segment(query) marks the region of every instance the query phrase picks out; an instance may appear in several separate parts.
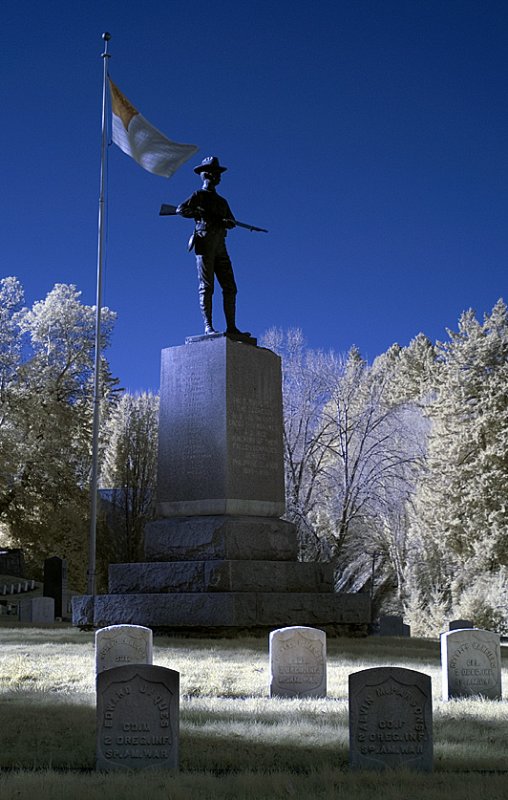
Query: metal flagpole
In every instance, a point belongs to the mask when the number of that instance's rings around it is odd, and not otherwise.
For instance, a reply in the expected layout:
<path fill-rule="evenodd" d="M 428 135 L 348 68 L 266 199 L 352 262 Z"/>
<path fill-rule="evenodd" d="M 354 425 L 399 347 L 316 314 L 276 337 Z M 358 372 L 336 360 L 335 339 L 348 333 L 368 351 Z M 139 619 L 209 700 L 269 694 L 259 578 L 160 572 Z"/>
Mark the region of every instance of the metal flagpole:
<path fill-rule="evenodd" d="M 112 36 L 106 32 L 101 36 L 104 41 L 103 64 L 102 128 L 100 175 L 100 186 L 98 220 L 97 278 L 96 285 L 96 307 L 95 352 L 93 406 L 92 459 L 92 465 L 90 485 L 90 516 L 89 553 L 87 589 L 88 595 L 95 595 L 96 583 L 96 534 L 98 479 L 99 433 L 100 423 L 101 385 L 100 377 L 101 369 L 101 320 L 102 298 L 102 282 L 104 239 L 104 220 L 105 198 L 107 143 L 107 104 L 108 60 L 110 56 L 108 52 L 108 43 Z"/>

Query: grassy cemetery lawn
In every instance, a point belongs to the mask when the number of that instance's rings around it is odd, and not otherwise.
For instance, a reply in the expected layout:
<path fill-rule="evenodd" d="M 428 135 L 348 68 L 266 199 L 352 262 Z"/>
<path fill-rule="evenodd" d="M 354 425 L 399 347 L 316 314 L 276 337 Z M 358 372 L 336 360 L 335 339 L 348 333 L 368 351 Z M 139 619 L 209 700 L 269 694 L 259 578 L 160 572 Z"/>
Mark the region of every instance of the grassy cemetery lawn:
<path fill-rule="evenodd" d="M 165 800 L 224 800 L 236 798 L 257 800 L 343 798 L 348 800 L 438 798 L 449 800 L 505 800 L 508 796 L 508 702 L 473 699 L 442 702 L 439 643 L 433 640 L 377 638 L 347 639 L 328 637 L 328 699 L 269 699 L 268 638 L 206 639 L 155 637 L 153 663 L 181 672 L 180 739 L 180 773 L 157 772 L 95 773 L 95 672 L 94 635 L 64 626 L 45 629 L 0 626 L 0 799 L 54 800 L 107 798 Z M 352 772 L 348 766 L 348 677 L 351 672 L 382 665 L 401 666 L 426 673 L 432 677 L 434 722 L 434 770 L 433 774 Z M 508 647 L 503 646 L 503 687 L 508 694 Z"/>

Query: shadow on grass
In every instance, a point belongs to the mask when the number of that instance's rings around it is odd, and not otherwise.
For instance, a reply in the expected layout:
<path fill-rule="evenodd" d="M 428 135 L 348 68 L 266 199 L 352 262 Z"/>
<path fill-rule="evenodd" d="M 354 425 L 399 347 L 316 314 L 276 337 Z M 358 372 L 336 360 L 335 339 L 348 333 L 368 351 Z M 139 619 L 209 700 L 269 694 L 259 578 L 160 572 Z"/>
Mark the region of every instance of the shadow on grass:
<path fill-rule="evenodd" d="M 0 717 L 2 724 L 0 743 L 0 768 L 42 769 L 47 768 L 60 769 L 64 768 L 75 769 L 90 768 L 95 766 L 95 708 L 76 702 L 44 702 L 44 698 L 24 692 L 23 695 L 12 693 L 2 696 L 0 703 Z"/>
<path fill-rule="evenodd" d="M 281 732 L 273 731 L 276 721 L 258 713 L 254 714 L 250 728 L 244 713 L 214 713 L 209 715 L 208 724 L 192 725 L 191 729 L 182 731 L 181 748 L 182 770 L 211 772 L 216 775 L 239 771 L 265 772 L 284 771 L 296 774 L 311 774 L 314 770 L 339 769 L 347 771 L 349 758 L 348 725 L 347 715 L 343 710 L 331 716 L 325 711 L 321 724 L 312 725 L 319 713 L 293 714 L 278 719 L 285 729 Z M 485 720 L 481 715 L 473 715 L 467 720 L 436 720 L 434 726 L 434 771 L 439 772 L 507 772 L 508 727 L 506 718 Z"/>
<path fill-rule="evenodd" d="M 508 710 L 506 702 L 485 701 L 486 712 L 490 704 L 490 709 L 500 710 L 501 714 L 495 717 L 480 713 L 463 715 L 458 711 L 457 716 L 436 714 L 433 727 L 434 737 L 434 762 L 437 769 L 450 771 L 462 770 L 508 771 L 508 763 L 506 754 L 508 750 Z"/>
<path fill-rule="evenodd" d="M 277 742 L 245 737 L 241 735 L 236 736 L 230 732 L 219 733 L 212 730 L 208 732 L 192 729 L 181 734 L 180 763 L 182 771 L 210 773 L 216 775 L 246 772 L 270 773 L 279 771 L 294 774 L 310 774 L 317 771 L 341 768 L 346 768 L 348 763 L 348 745 L 343 742 L 310 742 L 303 734 L 299 741 Z"/>
<path fill-rule="evenodd" d="M 284 741 L 278 741 L 270 732 L 272 726 L 261 720 L 258 715 L 214 712 L 203 716 L 198 725 L 192 724 L 185 730 L 185 707 L 181 713 L 182 728 L 180 740 L 181 769 L 190 772 L 207 772 L 219 775 L 241 771 L 269 772 L 280 770 L 303 774 L 322 767 L 330 768 L 347 763 L 347 749 L 335 743 L 322 743 L 316 730 L 316 738 L 311 742 L 305 732 L 297 731 L 304 719 L 291 715 L 295 730 L 289 733 L 286 728 Z M 0 717 L 3 722 L 0 738 L 0 769 L 93 769 L 95 765 L 96 712 L 93 706 L 62 701 L 51 702 L 51 698 L 25 692 L 4 695 L 0 704 Z M 306 714 L 306 731 L 310 729 L 314 717 Z M 267 721 L 275 722 L 273 713 Z M 291 723 L 288 712 L 287 723 Z"/>
<path fill-rule="evenodd" d="M 330 701 L 317 704 L 303 701 L 276 702 L 251 710 L 234 701 L 219 702 L 215 709 L 199 708 L 198 700 L 181 704 L 180 764 L 183 772 L 219 775 L 244 772 L 269 773 L 280 771 L 303 775 L 322 770 L 346 769 L 348 762 L 347 705 L 343 702 Z M 95 762 L 95 737 L 96 711 L 88 696 L 77 697 L 71 702 L 46 692 L 5 692 L 0 703 L 0 769 L 93 769 Z M 436 772 L 499 771 L 507 769 L 506 754 L 508 747 L 508 716 L 506 704 L 485 704 L 484 714 L 481 708 L 463 715 L 457 705 L 457 714 L 438 712 L 434 721 L 434 763 Z M 453 711 L 451 705 L 443 711 Z M 494 709 L 499 713 L 489 714 Z"/>

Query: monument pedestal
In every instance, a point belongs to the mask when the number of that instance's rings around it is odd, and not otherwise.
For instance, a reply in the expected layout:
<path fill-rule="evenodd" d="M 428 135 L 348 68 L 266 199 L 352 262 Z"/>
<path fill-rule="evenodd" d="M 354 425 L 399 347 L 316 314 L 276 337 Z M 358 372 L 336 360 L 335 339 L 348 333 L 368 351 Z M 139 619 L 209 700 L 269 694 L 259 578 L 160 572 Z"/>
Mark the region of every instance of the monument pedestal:
<path fill-rule="evenodd" d="M 292 524 L 279 518 L 285 512 L 282 396 L 280 359 L 272 351 L 223 335 L 190 338 L 185 345 L 162 351 L 159 441 L 158 494 L 159 519 L 145 527 L 145 564 L 111 564 L 109 572 L 109 595 L 85 596 L 73 600 L 73 623 L 103 626 L 126 623 L 169 629 L 254 629 L 296 625 L 317 626 L 331 630 L 360 628 L 370 622 L 370 603 L 367 595 L 334 594 L 332 565 L 297 562 L 297 534 Z"/>

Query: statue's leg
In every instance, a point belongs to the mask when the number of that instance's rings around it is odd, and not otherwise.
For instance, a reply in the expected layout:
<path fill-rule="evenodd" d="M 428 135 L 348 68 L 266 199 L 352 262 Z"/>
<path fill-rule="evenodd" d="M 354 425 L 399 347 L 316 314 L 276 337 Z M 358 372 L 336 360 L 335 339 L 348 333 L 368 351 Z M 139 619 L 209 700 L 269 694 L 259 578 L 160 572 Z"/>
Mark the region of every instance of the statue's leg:
<path fill-rule="evenodd" d="M 204 329 L 205 334 L 210 334 L 215 333 L 212 322 L 212 300 L 214 288 L 214 279 L 213 258 L 205 255 L 196 255 L 196 261 L 198 276 L 198 282 L 199 302 L 205 328 Z"/>
<path fill-rule="evenodd" d="M 224 244 L 220 249 L 215 261 L 215 272 L 223 294 L 223 306 L 226 323 L 226 332 L 242 335 L 250 336 L 250 332 L 243 332 L 238 329 L 236 325 L 236 302 L 237 288 L 231 262 Z"/>

